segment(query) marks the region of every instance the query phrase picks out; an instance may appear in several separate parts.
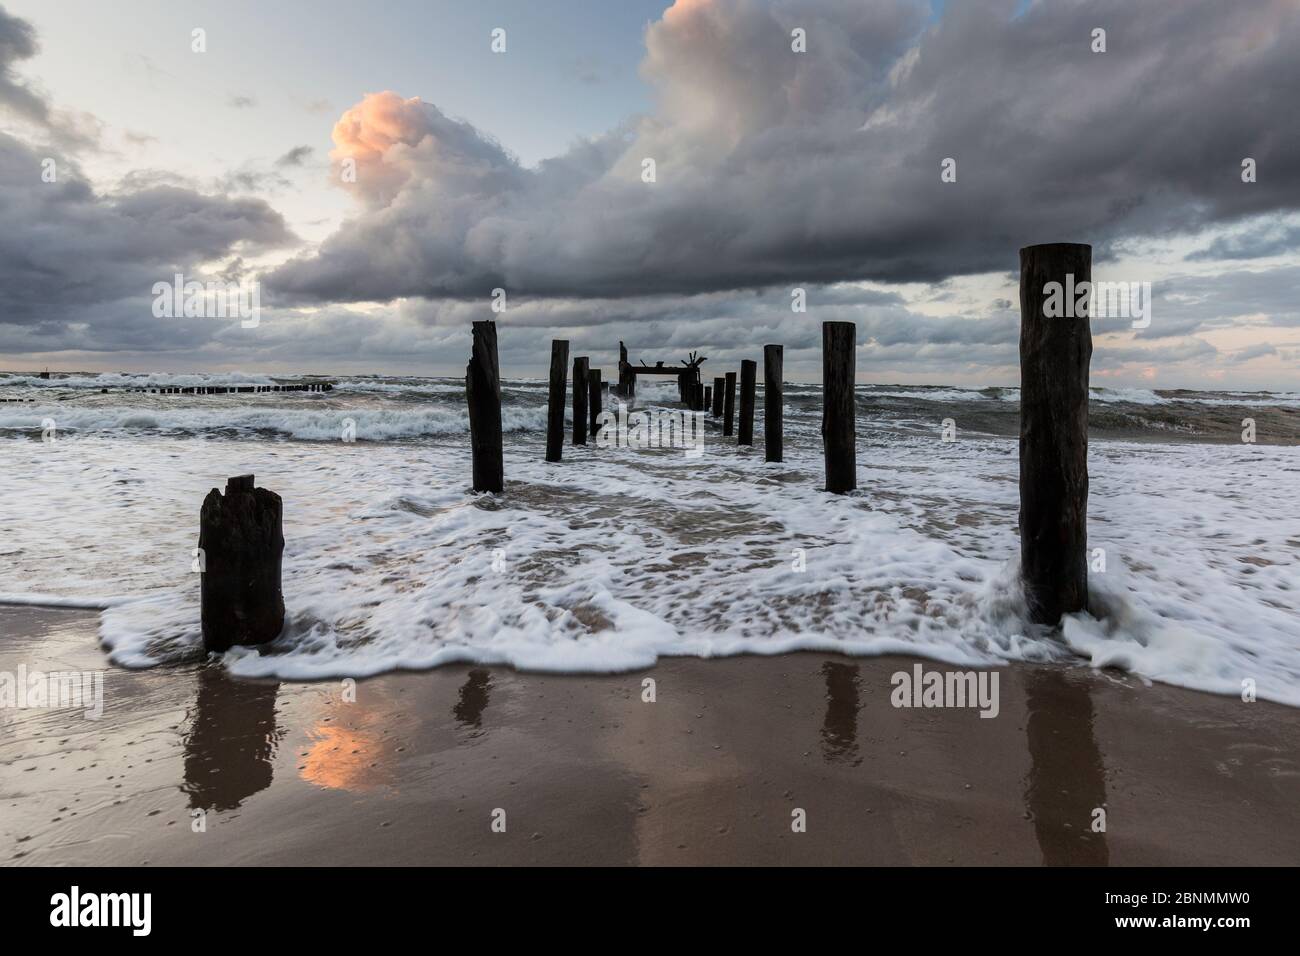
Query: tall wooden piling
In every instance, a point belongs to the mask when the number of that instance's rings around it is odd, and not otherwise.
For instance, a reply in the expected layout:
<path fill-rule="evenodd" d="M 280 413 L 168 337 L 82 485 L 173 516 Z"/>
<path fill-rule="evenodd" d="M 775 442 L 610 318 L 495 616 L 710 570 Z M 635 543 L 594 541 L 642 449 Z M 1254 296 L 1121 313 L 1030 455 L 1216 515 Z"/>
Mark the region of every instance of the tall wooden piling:
<path fill-rule="evenodd" d="M 854 394 L 856 325 L 851 322 L 823 322 L 823 437 L 826 483 L 826 490 L 835 493 L 844 493 L 856 489 L 855 398 Z"/>
<path fill-rule="evenodd" d="M 573 445 L 585 445 L 588 427 L 589 357 L 576 357 L 573 363 Z"/>
<path fill-rule="evenodd" d="M 260 645 L 276 639 L 283 628 L 285 609 L 281 585 L 282 556 L 284 547 L 282 528 L 282 501 L 278 495 L 264 488 L 255 488 L 253 474 L 229 478 L 224 495 L 214 487 L 202 503 L 200 520 L 201 626 L 205 649 L 221 653 L 236 645 Z"/>
<path fill-rule="evenodd" d="M 703 386 L 703 395 L 702 410 L 707 412 L 711 410 L 712 400 L 713 386 Z"/>
<path fill-rule="evenodd" d="M 740 408 L 738 444 L 753 446 L 753 435 L 756 377 L 756 362 L 752 360 L 742 360 L 741 364 L 740 385 Z"/>
<path fill-rule="evenodd" d="M 564 435 L 564 416 L 566 400 L 569 342 L 565 340 L 553 340 L 552 344 L 548 401 L 547 445 L 545 461 L 558 462 L 562 460 L 562 451 Z"/>
<path fill-rule="evenodd" d="M 466 385 L 472 455 L 473 491 L 500 493 L 504 490 L 501 403 L 496 327 L 492 320 L 473 322 L 473 341 L 471 358 L 467 366 Z"/>
<path fill-rule="evenodd" d="M 715 377 L 713 387 L 711 400 L 712 404 L 711 412 L 712 416 L 716 418 L 721 416 L 723 412 L 723 408 L 725 385 L 725 377 Z"/>
<path fill-rule="evenodd" d="M 736 372 L 727 372 L 725 376 L 724 415 L 724 436 L 732 436 L 734 428 Z"/>
<path fill-rule="evenodd" d="M 1087 504 L 1089 485 L 1087 467 L 1089 372 L 1091 351 L 1090 302 L 1068 301 L 1065 296 L 1091 280 L 1091 246 L 1086 244 L 1052 243 L 1020 249 L 1021 360 L 1020 425 L 1020 524 L 1022 579 L 1032 620 L 1054 626 L 1063 614 L 1083 610 L 1087 607 Z M 1055 292 L 1054 315 L 1046 315 L 1047 291 Z M 1060 283 L 1056 289 L 1045 290 L 1050 283 Z"/>
<path fill-rule="evenodd" d="M 765 438 L 765 459 L 769 462 L 783 462 L 783 346 L 778 344 L 769 344 L 764 347 L 765 392 L 764 396 Z"/>
<path fill-rule="evenodd" d="M 602 374 L 600 369 L 590 369 L 588 374 L 589 390 L 589 408 L 590 420 L 589 431 L 593 440 L 597 439 L 599 432 L 599 420 L 602 410 Z"/>

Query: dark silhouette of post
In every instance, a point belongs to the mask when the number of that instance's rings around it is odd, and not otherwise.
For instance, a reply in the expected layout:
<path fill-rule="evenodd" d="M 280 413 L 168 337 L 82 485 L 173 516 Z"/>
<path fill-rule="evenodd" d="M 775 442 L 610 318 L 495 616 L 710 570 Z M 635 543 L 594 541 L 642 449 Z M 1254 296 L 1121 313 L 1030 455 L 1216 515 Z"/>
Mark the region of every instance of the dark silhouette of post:
<path fill-rule="evenodd" d="M 703 386 L 703 395 L 702 410 L 707 412 L 711 410 L 712 400 L 713 386 Z"/>
<path fill-rule="evenodd" d="M 856 325 L 851 322 L 823 322 L 823 437 L 826 483 L 826 490 L 835 493 L 844 493 L 856 489 L 855 398 L 854 394 Z"/>
<path fill-rule="evenodd" d="M 624 397 L 630 397 L 634 394 L 635 384 L 635 373 L 631 371 L 631 367 L 628 361 L 627 348 L 621 340 L 619 346 L 619 363 L 618 394 Z"/>
<path fill-rule="evenodd" d="M 598 437 L 599 427 L 598 421 L 602 411 L 602 374 L 600 369 L 590 369 L 588 375 L 589 387 L 590 434 L 594 441 Z"/>
<path fill-rule="evenodd" d="M 548 406 L 547 444 L 545 461 L 558 462 L 562 460 L 562 451 L 564 435 L 564 414 L 566 401 L 567 373 L 569 342 L 565 340 L 552 340 Z"/>
<path fill-rule="evenodd" d="M 253 474 L 228 478 L 225 494 L 214 487 L 203 501 L 200 518 L 201 628 L 205 649 L 221 653 L 236 645 L 260 645 L 275 640 L 283 629 L 285 608 L 281 586 L 283 543 L 281 497 L 265 488 L 255 488 Z"/>
<path fill-rule="evenodd" d="M 783 462 L 783 345 L 769 344 L 764 346 L 765 391 L 764 395 L 765 439 L 765 459 L 769 462 Z"/>
<path fill-rule="evenodd" d="M 740 411 L 739 424 L 738 444 L 753 446 L 753 433 L 756 379 L 756 362 L 752 360 L 742 360 L 741 365 Z"/>
<path fill-rule="evenodd" d="M 573 363 L 573 445 L 586 445 L 588 423 L 589 357 L 576 357 Z"/>
<path fill-rule="evenodd" d="M 731 436 L 733 432 L 735 407 L 736 372 L 726 372 L 725 377 L 724 416 L 724 436 Z"/>
<path fill-rule="evenodd" d="M 713 381 L 712 402 L 712 407 L 711 411 L 713 417 L 720 417 L 723 413 L 724 391 L 725 377 L 715 377 Z"/>
<path fill-rule="evenodd" d="M 473 341 L 471 358 L 467 366 L 466 385 L 472 455 L 473 491 L 501 493 L 504 485 L 502 439 L 501 402 L 496 329 L 492 320 L 473 322 Z"/>
<path fill-rule="evenodd" d="M 1089 364 L 1092 351 L 1089 296 L 1066 297 L 1087 281 L 1091 289 L 1091 247 L 1085 244 L 1053 243 L 1020 249 L 1021 361 L 1020 424 L 1020 518 L 1022 578 L 1031 618 L 1037 623 L 1056 625 L 1062 614 L 1083 610 L 1087 604 L 1086 520 L 1088 491 L 1087 450 Z M 1045 308 L 1050 290 L 1060 308 Z M 1053 283 L 1061 284 L 1052 290 L 1045 288 Z"/>

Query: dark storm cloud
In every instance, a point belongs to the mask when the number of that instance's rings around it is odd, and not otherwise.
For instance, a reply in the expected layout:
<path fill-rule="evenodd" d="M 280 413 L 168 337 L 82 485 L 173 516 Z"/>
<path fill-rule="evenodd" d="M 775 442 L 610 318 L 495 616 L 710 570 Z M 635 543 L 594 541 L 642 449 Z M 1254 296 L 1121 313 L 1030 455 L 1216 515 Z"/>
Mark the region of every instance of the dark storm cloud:
<path fill-rule="evenodd" d="M 212 324 L 161 322 L 152 316 L 152 285 L 181 271 L 191 278 L 196 265 L 227 256 L 235 250 L 278 247 L 294 240 L 281 217 L 261 199 L 211 196 L 151 178 L 125 192 L 101 196 L 82 178 L 75 164 L 56 156 L 56 181 L 42 181 L 42 156 L 13 137 L 0 132 L 0 255 L 0 352 L 51 351 L 65 348 L 154 350 L 210 337 Z"/>
<path fill-rule="evenodd" d="M 1134 3 L 1129 0 L 1036 4 L 1017 17 L 1018 0 L 975 0 L 947 5 L 941 21 L 927 26 L 928 4 L 901 0 L 804 0 L 767 4 L 720 1 L 679 5 L 647 29 L 643 75 L 656 92 L 654 112 L 534 169 L 526 169 L 479 131 L 415 100 L 365 101 L 353 110 L 334 158 L 357 160 L 362 211 L 311 255 L 290 261 L 269 277 L 271 287 L 293 301 L 388 300 L 396 296 L 477 297 L 498 286 L 521 293 L 571 297 L 620 297 L 871 279 L 915 282 L 1015 268 L 1017 247 L 1041 241 L 1091 241 L 1103 259 L 1112 240 L 1202 228 L 1300 207 L 1300 127 L 1286 120 L 1300 82 L 1300 18 L 1285 0 Z M 807 30 L 808 53 L 791 53 L 790 31 Z M 1241 160 L 1257 160 L 1258 182 L 1241 183 Z M 1108 52 L 1091 52 L 1091 31 L 1106 27 Z M 940 182 L 940 162 L 957 160 L 957 183 Z M 640 180 L 645 157 L 656 160 L 657 182 Z M 376 149 L 370 114 L 390 142 Z"/>
<path fill-rule="evenodd" d="M 38 49 L 35 32 L 27 22 L 10 15 L 0 6 L 0 105 L 36 122 L 47 123 L 49 119 L 49 108 L 44 98 L 32 90 L 18 79 L 14 70 L 14 64 L 35 55 Z"/>

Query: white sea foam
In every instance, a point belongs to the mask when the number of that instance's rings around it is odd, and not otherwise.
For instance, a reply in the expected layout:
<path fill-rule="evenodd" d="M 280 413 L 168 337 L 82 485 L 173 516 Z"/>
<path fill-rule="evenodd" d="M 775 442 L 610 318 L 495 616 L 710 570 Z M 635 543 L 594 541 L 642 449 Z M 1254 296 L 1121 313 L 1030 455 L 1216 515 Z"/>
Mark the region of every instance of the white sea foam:
<path fill-rule="evenodd" d="M 787 415 L 787 463 L 762 462 L 760 412 L 756 451 L 741 451 L 710 427 L 704 458 L 690 461 L 670 452 L 566 447 L 563 464 L 542 461 L 544 409 L 536 402 L 507 404 L 506 496 L 467 495 L 470 461 L 461 402 L 420 404 L 380 397 L 358 407 L 308 407 L 301 396 L 224 404 L 156 402 L 147 408 L 73 402 L 13 412 L 32 428 L 51 410 L 70 436 L 53 444 L 0 436 L 8 485 L 0 510 L 5 530 L 0 599 L 104 607 L 100 634 L 115 663 L 138 668 L 200 655 L 198 575 L 191 572 L 199 502 L 229 475 L 251 472 L 285 499 L 287 629 L 274 646 L 226 654 L 233 672 L 296 679 L 349 676 L 468 660 L 542 670 L 611 671 L 644 667 L 663 655 L 775 654 L 802 648 L 861 654 L 910 653 L 962 664 L 1066 659 L 1220 693 L 1239 693 L 1243 679 L 1256 680 L 1259 696 L 1300 706 L 1300 584 L 1294 572 L 1300 504 L 1286 489 L 1300 472 L 1300 451 L 1292 447 L 1094 442 L 1091 449 L 1090 546 L 1106 548 L 1107 571 L 1091 575 L 1093 614 L 1074 615 L 1055 636 L 1027 624 L 1016 578 L 1016 440 L 967 436 L 955 443 L 882 432 L 878 422 L 860 422 L 859 494 L 833 497 L 819 490 L 822 464 L 815 415 Z M 675 383 L 640 389 L 642 401 L 674 397 Z M 359 443 L 337 441 L 343 416 L 357 420 Z M 332 441 L 267 441 L 267 434 Z M 799 551 L 808 570 L 792 569 Z"/>

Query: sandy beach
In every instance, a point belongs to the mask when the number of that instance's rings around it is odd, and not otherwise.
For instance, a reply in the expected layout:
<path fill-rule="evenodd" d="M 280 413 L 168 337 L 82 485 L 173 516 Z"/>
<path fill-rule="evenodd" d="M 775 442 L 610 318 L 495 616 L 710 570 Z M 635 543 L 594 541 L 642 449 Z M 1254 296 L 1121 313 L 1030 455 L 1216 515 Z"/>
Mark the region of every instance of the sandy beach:
<path fill-rule="evenodd" d="M 0 857 L 6 865 L 469 864 L 1270 865 L 1300 860 L 1294 813 L 1300 798 L 1300 711 L 1143 682 L 1130 676 L 1024 664 L 999 669 L 1000 713 L 989 720 L 973 709 L 905 709 L 890 705 L 891 675 L 917 662 L 903 657 L 852 658 L 806 652 L 781 656 L 663 659 L 651 669 L 626 674 L 567 676 L 458 665 L 360 680 L 350 703 L 340 681 L 301 683 L 234 680 L 212 664 L 105 671 L 103 718 L 89 721 L 79 709 L 29 709 L 0 711 Z M 0 606 L 0 669 L 97 670 L 108 666 L 96 638 L 96 613 Z M 1091 830 L 1097 807 L 1106 811 L 1106 832 Z M 806 832 L 792 831 L 795 810 L 805 811 Z M 653 678 L 655 702 L 643 701 L 645 678 Z"/>

